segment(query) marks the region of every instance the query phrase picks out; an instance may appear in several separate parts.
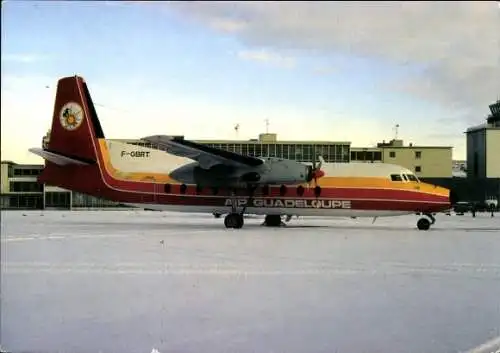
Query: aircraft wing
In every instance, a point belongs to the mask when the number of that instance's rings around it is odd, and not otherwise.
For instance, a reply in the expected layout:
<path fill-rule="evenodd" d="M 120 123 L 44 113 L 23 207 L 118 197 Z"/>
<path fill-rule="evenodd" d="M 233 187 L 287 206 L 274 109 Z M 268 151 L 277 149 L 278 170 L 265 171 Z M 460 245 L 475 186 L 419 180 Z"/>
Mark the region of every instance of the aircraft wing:
<path fill-rule="evenodd" d="M 176 156 L 188 158 L 198 162 L 203 169 L 208 169 L 215 165 L 220 164 L 228 165 L 236 167 L 255 167 L 264 163 L 261 159 L 215 148 L 204 145 L 175 136 L 175 137 L 163 135 L 152 135 L 141 139 L 158 146 L 158 148 Z"/>

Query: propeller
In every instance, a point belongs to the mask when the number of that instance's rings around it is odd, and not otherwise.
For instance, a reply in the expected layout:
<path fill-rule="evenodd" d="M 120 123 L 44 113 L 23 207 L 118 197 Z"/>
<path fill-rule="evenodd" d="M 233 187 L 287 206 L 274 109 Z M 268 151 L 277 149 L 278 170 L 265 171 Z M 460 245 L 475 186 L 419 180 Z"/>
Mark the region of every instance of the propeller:
<path fill-rule="evenodd" d="M 318 163 L 314 160 L 313 159 L 312 166 L 309 172 L 308 180 L 309 184 L 313 179 L 314 181 L 315 187 L 317 184 L 317 180 L 322 177 L 324 176 L 324 172 L 320 169 L 324 161 L 323 157 L 320 154 L 318 157 L 319 161 Z"/>

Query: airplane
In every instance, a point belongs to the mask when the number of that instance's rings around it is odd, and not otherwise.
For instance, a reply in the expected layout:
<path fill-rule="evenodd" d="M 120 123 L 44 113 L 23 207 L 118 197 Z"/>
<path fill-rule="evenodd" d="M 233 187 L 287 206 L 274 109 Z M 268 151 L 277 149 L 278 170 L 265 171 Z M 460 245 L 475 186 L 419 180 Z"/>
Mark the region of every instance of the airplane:
<path fill-rule="evenodd" d="M 264 226 L 277 227 L 282 225 L 281 216 L 362 217 L 385 217 L 412 214 L 422 214 L 416 225 L 419 230 L 428 230 L 435 221 L 433 214 L 447 211 L 458 201 L 454 192 L 441 187 L 421 182 L 410 170 L 397 165 L 378 163 L 325 163 L 321 157 L 311 165 L 281 158 L 248 156 L 207 146 L 176 136 L 157 135 L 147 136 L 141 139 L 159 146 L 155 149 L 105 139 L 87 84 L 83 77 L 75 75 L 61 78 L 58 82 L 49 140 L 40 148 L 30 148 L 29 151 L 45 159 L 45 167 L 38 178 L 38 182 L 146 209 L 219 214 L 225 214 L 224 223 L 226 228 L 238 229 L 244 227 L 244 214 L 265 215 Z"/>

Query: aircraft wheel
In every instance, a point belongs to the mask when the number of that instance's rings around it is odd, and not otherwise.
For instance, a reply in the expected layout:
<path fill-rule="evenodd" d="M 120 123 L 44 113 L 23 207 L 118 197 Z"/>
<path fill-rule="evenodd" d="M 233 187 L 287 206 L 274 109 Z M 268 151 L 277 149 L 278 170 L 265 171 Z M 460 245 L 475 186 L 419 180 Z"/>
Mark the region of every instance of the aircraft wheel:
<path fill-rule="evenodd" d="M 225 223 L 226 228 L 230 228 L 239 229 L 243 227 L 244 221 L 243 216 L 239 214 L 235 213 L 231 213 L 226 216 L 224 220 L 224 225 Z"/>
<path fill-rule="evenodd" d="M 281 225 L 281 216 L 279 215 L 266 215 L 264 224 L 269 227 L 280 227 Z"/>
<path fill-rule="evenodd" d="M 426 218 L 422 218 L 418 220 L 417 224 L 417 228 L 420 230 L 429 230 L 431 223 L 431 221 Z"/>

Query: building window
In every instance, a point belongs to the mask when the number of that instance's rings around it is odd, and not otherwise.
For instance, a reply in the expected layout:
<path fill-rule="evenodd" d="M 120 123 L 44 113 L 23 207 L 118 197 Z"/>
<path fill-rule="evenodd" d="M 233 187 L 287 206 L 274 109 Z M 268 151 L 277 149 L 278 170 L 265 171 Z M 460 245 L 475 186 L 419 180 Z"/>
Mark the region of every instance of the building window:
<path fill-rule="evenodd" d="M 44 169 L 32 168 L 14 168 L 13 171 L 13 175 L 17 177 L 20 176 L 35 176 L 39 175 L 42 171 Z"/>
<path fill-rule="evenodd" d="M 43 192 L 43 185 L 36 182 L 21 182 L 15 181 L 17 182 L 10 182 L 9 185 L 9 191 L 12 192 Z"/>
<path fill-rule="evenodd" d="M 415 154 L 415 159 L 421 159 L 421 151 L 416 151 Z"/>
<path fill-rule="evenodd" d="M 389 154 L 390 158 L 395 158 L 396 156 L 396 152 L 395 151 L 391 151 Z"/>
<path fill-rule="evenodd" d="M 415 172 L 420 173 L 421 171 L 421 166 L 416 166 L 415 168 Z"/>

